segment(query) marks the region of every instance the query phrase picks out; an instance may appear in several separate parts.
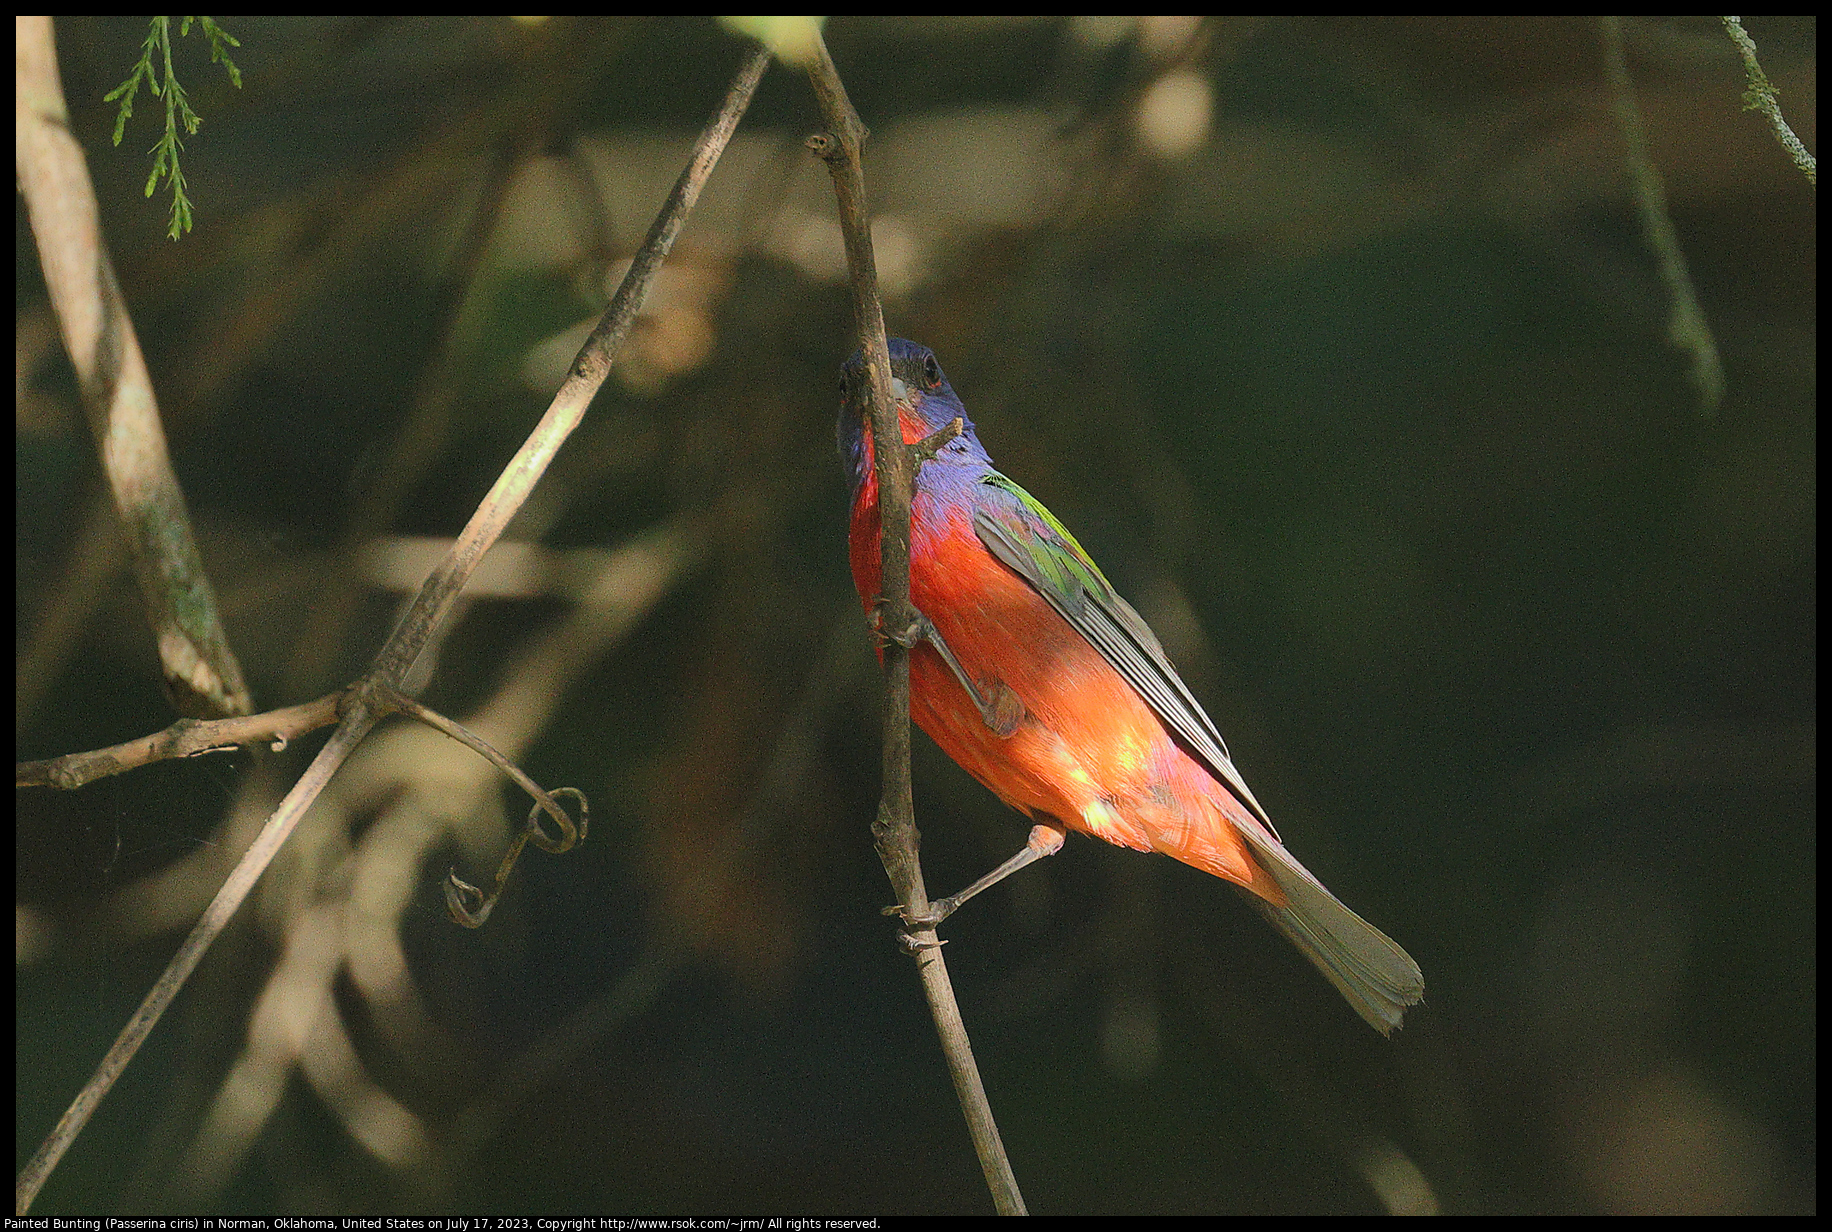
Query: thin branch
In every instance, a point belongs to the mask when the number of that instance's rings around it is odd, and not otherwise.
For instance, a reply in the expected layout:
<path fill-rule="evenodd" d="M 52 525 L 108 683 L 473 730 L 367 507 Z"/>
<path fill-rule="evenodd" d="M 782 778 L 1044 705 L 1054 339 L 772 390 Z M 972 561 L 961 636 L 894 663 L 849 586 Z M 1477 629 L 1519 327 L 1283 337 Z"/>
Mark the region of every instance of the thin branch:
<path fill-rule="evenodd" d="M 881 617 L 888 628 L 907 628 L 915 616 L 910 601 L 910 511 L 917 451 L 904 444 L 889 389 L 890 367 L 872 248 L 861 161 L 865 129 L 848 98 L 826 45 L 815 31 L 816 56 L 807 69 L 829 130 L 809 143 L 827 163 L 834 182 L 849 265 L 857 330 L 866 365 L 881 525 Z M 920 866 L 910 777 L 909 650 L 891 640 L 881 654 L 885 681 L 882 797 L 873 830 L 878 852 L 900 902 L 916 915 L 929 907 Z M 933 927 L 913 930 L 908 936 L 961 1106 L 999 1214 L 1025 1214 L 1025 1207 L 989 1105 Z"/>
<path fill-rule="evenodd" d="M 264 744 L 277 753 L 298 737 L 338 721 L 338 694 L 330 694 L 313 701 L 260 714 L 212 720 L 178 719 L 162 731 L 109 747 L 68 754 L 55 758 L 16 764 L 16 787 L 50 787 L 62 790 L 76 790 L 96 780 L 143 767 L 160 761 L 226 751 Z"/>
<path fill-rule="evenodd" d="M 1777 90 L 1769 81 L 1758 60 L 1756 44 L 1743 27 L 1739 16 L 1722 16 L 1721 20 L 1744 61 L 1749 87 L 1745 94 L 1745 109 L 1760 111 L 1769 121 L 1777 140 L 1816 189 L 1816 159 L 1807 150 L 1781 114 Z"/>
<path fill-rule="evenodd" d="M 604 381 L 659 269 L 769 64 L 769 53 L 759 45 L 746 54 L 720 110 L 697 140 L 688 162 L 624 280 L 537 428 L 507 467 L 377 657 L 369 673 L 343 694 L 339 727 L 264 826 L 78 1097 L 20 1174 L 16 1186 L 16 1211 L 24 1214 L 49 1175 L 196 966 L 315 799 L 373 725 L 389 708 L 388 695 L 398 689 L 422 649 L 448 616 L 471 573 L 517 511 Z"/>

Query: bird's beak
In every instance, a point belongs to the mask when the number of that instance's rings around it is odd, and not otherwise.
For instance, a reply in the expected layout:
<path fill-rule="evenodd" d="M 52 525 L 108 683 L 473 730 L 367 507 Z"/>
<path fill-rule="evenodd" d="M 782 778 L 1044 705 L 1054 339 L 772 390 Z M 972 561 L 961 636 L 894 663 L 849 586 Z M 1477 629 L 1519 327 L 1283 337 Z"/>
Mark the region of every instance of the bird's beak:
<path fill-rule="evenodd" d="M 913 402 L 908 385 L 901 379 L 893 377 L 889 382 L 890 390 L 896 403 L 905 406 L 910 406 Z"/>

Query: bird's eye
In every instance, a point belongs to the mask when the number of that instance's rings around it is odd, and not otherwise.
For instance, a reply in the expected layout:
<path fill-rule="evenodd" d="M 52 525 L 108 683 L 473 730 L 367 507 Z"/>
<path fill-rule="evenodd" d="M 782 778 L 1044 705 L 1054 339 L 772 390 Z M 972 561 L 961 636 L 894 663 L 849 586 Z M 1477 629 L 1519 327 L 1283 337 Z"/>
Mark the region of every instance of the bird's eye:
<path fill-rule="evenodd" d="M 941 385 L 943 377 L 939 364 L 932 354 L 925 357 L 923 374 L 926 387 L 930 389 L 936 389 Z"/>

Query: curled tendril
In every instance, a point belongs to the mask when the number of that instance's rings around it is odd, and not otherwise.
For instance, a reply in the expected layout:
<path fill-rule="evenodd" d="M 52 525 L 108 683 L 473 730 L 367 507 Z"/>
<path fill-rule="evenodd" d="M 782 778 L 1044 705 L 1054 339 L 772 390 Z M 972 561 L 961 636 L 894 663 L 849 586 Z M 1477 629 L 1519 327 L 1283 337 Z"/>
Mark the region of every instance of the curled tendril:
<path fill-rule="evenodd" d="M 588 831 L 589 807 L 586 796 L 576 788 L 564 787 L 549 793 L 538 793 L 521 832 L 511 843 L 498 868 L 492 890 L 486 895 L 480 888 L 461 879 L 454 868 L 449 872 L 444 887 L 447 910 L 453 921 L 467 928 L 480 928 L 490 916 L 525 845 L 530 843 L 551 854 L 563 854 L 584 841 Z M 562 795 L 576 799 L 581 810 L 577 824 L 556 802 Z M 543 829 L 540 819 L 543 813 L 554 819 L 560 837 L 552 837 Z"/>

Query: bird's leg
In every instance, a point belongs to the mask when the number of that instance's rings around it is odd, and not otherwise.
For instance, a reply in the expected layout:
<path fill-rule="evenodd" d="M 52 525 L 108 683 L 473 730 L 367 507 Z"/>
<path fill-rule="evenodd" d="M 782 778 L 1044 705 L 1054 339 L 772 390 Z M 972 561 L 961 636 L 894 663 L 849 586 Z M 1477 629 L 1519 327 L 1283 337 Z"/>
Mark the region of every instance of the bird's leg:
<path fill-rule="evenodd" d="M 945 898 L 931 901 L 927 911 L 919 914 L 900 906 L 884 908 L 884 915 L 900 915 L 906 928 L 932 928 L 950 915 L 969 899 L 1024 867 L 1059 851 L 1065 840 L 1065 831 L 1053 826 L 1038 824 L 1033 826 L 1026 845 L 1005 862 L 958 893 Z"/>
<path fill-rule="evenodd" d="M 975 684 L 933 624 L 920 610 L 913 607 L 914 619 L 908 627 L 900 631 L 891 631 L 879 626 L 879 636 L 911 650 L 920 642 L 926 641 L 933 647 L 969 696 L 989 730 L 1001 738 L 1010 737 L 1017 729 L 1024 715 L 1023 704 L 1012 691 L 1000 682 L 994 681 L 987 693 Z"/>

